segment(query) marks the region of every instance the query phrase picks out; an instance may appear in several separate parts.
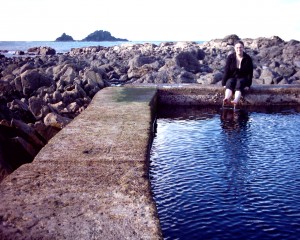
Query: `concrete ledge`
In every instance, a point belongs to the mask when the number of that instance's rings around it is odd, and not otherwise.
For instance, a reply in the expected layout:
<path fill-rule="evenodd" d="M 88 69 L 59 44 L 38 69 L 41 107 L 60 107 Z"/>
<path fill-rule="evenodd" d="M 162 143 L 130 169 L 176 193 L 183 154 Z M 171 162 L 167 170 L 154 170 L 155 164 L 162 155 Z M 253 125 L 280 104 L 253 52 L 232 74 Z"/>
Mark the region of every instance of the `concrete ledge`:
<path fill-rule="evenodd" d="M 161 231 L 155 205 L 152 199 L 148 173 L 148 150 L 151 139 L 152 113 L 156 98 L 156 88 L 106 88 L 97 94 L 88 108 L 79 116 L 53 138 L 40 152 L 32 163 L 23 165 L 4 180 L 0 186 L 0 239 L 133 239 L 161 239 Z"/>
<path fill-rule="evenodd" d="M 155 205 L 152 198 L 148 173 L 148 156 L 150 143 L 152 139 L 152 125 L 156 104 L 189 105 L 221 105 L 224 93 L 224 88 L 213 86 L 191 85 L 154 85 L 106 88 L 97 93 L 89 107 L 60 132 L 42 149 L 33 162 L 22 166 L 6 178 L 0 185 L 0 239 L 68 239 L 72 240 L 81 239 L 162 239 L 161 231 Z M 254 86 L 244 97 L 241 105 L 300 105 L 299 95 L 300 87 L 295 85 L 287 86 Z"/>
<path fill-rule="evenodd" d="M 219 86 L 211 85 L 205 86 L 197 84 L 183 84 L 179 85 L 158 85 L 158 100 L 159 104 L 176 105 L 221 105 L 224 97 L 224 88 Z M 245 92 L 244 96 L 241 100 L 240 105 L 262 106 L 271 105 L 300 105 L 300 85 L 255 85 L 257 86 L 252 86 L 250 90 Z"/>

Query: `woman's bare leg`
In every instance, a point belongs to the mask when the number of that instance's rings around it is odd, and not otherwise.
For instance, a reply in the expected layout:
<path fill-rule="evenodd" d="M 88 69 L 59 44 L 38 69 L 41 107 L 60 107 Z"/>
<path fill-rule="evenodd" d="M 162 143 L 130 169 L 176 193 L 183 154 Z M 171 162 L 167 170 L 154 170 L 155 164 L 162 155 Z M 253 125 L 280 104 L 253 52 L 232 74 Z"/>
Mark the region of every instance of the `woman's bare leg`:
<path fill-rule="evenodd" d="M 224 107 L 224 105 L 230 103 L 230 100 L 232 96 L 232 90 L 228 89 L 225 90 L 225 95 L 223 100 L 222 107 Z"/>

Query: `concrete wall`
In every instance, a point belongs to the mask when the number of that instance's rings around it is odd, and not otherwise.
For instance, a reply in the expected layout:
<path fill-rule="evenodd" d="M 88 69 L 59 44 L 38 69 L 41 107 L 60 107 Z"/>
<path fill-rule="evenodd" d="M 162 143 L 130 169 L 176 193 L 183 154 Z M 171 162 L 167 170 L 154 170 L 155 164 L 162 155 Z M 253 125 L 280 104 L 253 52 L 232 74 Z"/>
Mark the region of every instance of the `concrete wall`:
<path fill-rule="evenodd" d="M 176 85 L 178 86 L 162 85 L 158 86 L 158 100 L 159 104 L 180 105 L 222 105 L 222 101 L 224 97 L 224 88 L 214 85 L 204 86 L 197 84 L 199 85 Z M 241 106 L 252 106 L 281 105 L 300 105 L 300 85 L 287 85 L 283 86 L 277 85 L 257 85 L 250 88 L 252 89 L 245 92 L 239 104 Z"/>

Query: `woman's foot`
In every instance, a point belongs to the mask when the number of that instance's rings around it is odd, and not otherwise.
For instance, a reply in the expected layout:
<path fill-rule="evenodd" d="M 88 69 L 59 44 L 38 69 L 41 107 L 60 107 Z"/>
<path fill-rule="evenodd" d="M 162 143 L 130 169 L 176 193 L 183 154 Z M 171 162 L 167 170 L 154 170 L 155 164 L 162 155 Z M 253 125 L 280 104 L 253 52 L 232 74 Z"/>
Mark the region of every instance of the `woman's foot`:
<path fill-rule="evenodd" d="M 235 92 L 234 100 L 230 102 L 233 104 L 234 108 L 234 110 L 235 110 L 238 103 L 241 97 L 241 91 L 238 90 L 236 91 Z"/>
<path fill-rule="evenodd" d="M 227 104 L 229 104 L 229 99 L 225 98 L 223 100 L 223 106 Z"/>
<path fill-rule="evenodd" d="M 234 104 L 233 105 L 234 110 L 235 110 L 238 103 L 238 101 L 234 100 L 230 102 L 232 103 L 230 104 Z"/>

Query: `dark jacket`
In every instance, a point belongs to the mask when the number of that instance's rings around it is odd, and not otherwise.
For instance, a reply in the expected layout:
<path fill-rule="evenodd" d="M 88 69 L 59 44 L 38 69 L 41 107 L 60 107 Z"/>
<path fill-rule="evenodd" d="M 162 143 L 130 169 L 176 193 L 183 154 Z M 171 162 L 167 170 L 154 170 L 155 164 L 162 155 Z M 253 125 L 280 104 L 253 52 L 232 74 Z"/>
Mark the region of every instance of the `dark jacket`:
<path fill-rule="evenodd" d="M 252 60 L 250 56 L 244 52 L 243 54 L 243 58 L 241 63 L 241 67 L 239 70 L 237 67 L 236 57 L 236 53 L 234 53 L 230 54 L 227 58 L 225 69 L 222 81 L 222 86 L 226 86 L 226 81 L 231 78 L 246 78 L 247 80 L 247 86 L 250 87 L 252 83 L 253 73 L 253 64 Z"/>

